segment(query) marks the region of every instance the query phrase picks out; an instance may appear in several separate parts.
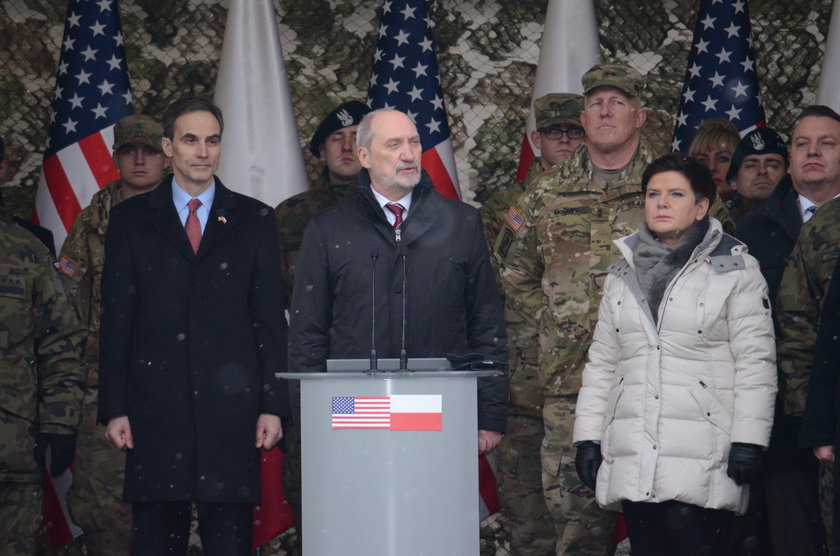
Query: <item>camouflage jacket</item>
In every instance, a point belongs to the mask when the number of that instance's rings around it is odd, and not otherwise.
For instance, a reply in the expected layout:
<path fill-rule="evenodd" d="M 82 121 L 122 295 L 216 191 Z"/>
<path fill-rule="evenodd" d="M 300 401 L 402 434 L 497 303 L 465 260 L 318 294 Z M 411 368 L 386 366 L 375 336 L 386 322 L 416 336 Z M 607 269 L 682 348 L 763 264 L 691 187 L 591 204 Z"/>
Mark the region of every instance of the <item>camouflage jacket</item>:
<path fill-rule="evenodd" d="M 84 339 L 84 330 L 68 297 L 47 248 L 28 232 L 2 219 L 0 226 L 0 343 L 0 481 L 38 482 L 40 474 L 33 457 L 34 435 L 39 432 L 72 434 L 78 427 L 81 417 L 81 405 L 86 369 L 79 356 Z"/>
<path fill-rule="evenodd" d="M 828 290 L 828 284 L 840 252 L 840 199 L 834 199 L 820 207 L 811 220 L 803 225 L 784 272 L 778 294 L 776 312 L 779 324 L 777 359 L 780 372 L 780 391 L 784 404 L 784 410 L 787 415 L 801 416 L 804 411 L 813 353 L 816 343 L 822 303 Z"/>
<path fill-rule="evenodd" d="M 276 218 L 280 249 L 283 265 L 283 278 L 287 304 L 291 302 L 295 272 L 304 231 L 309 221 L 319 213 L 341 202 L 356 197 L 357 189 L 354 183 L 346 184 L 333 184 L 323 177 L 311 184 L 310 189 L 289 198 L 280 203 L 276 208 Z"/>
<path fill-rule="evenodd" d="M 101 281 L 104 262 L 104 250 L 105 236 L 111 209 L 120 199 L 121 180 L 117 180 L 108 184 L 93 196 L 89 205 L 77 217 L 68 236 L 63 244 L 59 258 L 61 271 L 67 276 L 68 293 L 85 326 L 88 339 L 82 356 L 89 367 L 85 402 L 95 402 L 98 388 L 99 337 L 101 300 Z"/>
<path fill-rule="evenodd" d="M 593 182 L 596 176 L 586 149 L 580 149 L 564 162 L 543 174 L 523 193 L 510 209 L 493 249 L 501 264 L 501 273 L 506 295 L 506 319 L 510 341 L 513 345 L 511 363 L 511 398 L 516 399 L 519 380 L 528 380 L 538 360 L 537 379 L 546 396 L 576 395 L 580 387 L 581 376 L 596 321 L 602 286 L 609 264 L 620 255 L 612 241 L 637 229 L 643 217 L 642 172 L 656 156 L 651 147 L 643 138 L 636 153 L 625 169 L 609 187 Z M 526 377 L 516 378 L 522 370 Z"/>

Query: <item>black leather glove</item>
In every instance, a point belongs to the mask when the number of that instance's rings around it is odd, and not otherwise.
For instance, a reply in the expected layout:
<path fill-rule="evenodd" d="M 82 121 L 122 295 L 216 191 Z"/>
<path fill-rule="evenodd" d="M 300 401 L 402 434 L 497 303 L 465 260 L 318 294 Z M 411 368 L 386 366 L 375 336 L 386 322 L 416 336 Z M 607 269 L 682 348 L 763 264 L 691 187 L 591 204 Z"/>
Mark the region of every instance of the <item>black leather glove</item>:
<path fill-rule="evenodd" d="M 577 444 L 575 460 L 575 465 L 576 471 L 582 483 L 594 491 L 595 489 L 598 470 L 602 462 L 601 450 L 599 445 L 592 441 L 584 441 Z"/>
<path fill-rule="evenodd" d="M 46 455 L 47 447 L 51 446 L 51 456 L 50 475 L 54 477 L 60 475 L 69 467 L 73 460 L 75 453 L 75 446 L 76 440 L 75 435 L 69 434 L 47 433 L 39 433 L 36 437 L 36 444 L 34 454 L 35 460 L 43 469 L 46 465 Z"/>
<path fill-rule="evenodd" d="M 735 442 L 731 444 L 727 471 L 727 475 L 735 481 L 737 485 L 751 484 L 757 482 L 760 478 L 763 466 L 763 450 L 761 446 L 752 444 Z"/>

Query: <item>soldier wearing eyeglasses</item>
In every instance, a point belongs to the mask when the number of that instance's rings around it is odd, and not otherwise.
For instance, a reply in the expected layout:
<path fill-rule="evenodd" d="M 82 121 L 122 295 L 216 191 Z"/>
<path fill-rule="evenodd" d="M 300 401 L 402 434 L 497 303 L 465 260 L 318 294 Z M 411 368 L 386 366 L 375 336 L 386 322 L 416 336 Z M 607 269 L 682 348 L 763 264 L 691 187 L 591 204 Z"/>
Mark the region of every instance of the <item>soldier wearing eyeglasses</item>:
<path fill-rule="evenodd" d="M 534 371 L 517 374 L 516 384 L 511 384 L 511 402 L 508 413 L 508 430 L 496 450 L 497 478 L 502 509 L 506 519 L 512 554 L 531 556 L 553 553 L 557 536 L 542 493 L 540 451 L 543 434 L 542 412 L 543 396 Z M 540 153 L 531 163 L 524 182 L 501 189 L 485 203 L 481 210 L 486 237 L 492 245 L 503 226 L 508 209 L 534 179 L 569 158 L 583 142 L 585 134 L 580 121 L 580 115 L 583 109 L 583 99 L 581 95 L 565 93 L 549 93 L 534 101 L 536 128 L 530 135 L 532 143 Z"/>

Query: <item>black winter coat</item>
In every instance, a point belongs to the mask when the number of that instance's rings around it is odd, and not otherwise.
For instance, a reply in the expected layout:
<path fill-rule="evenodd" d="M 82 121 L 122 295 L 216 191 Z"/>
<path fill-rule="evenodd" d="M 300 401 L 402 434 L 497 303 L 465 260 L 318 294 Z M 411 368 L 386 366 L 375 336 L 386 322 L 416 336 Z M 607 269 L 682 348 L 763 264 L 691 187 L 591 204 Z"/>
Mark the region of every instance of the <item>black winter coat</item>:
<path fill-rule="evenodd" d="M 192 250 L 173 203 L 171 176 L 152 192 L 126 200 L 113 208 L 106 236 L 102 294 L 99 421 L 104 424 L 117 415 L 128 415 L 136 448 L 127 452 L 124 496 L 127 501 L 195 501 L 256 504 L 260 501 L 259 452 L 254 446 L 257 417 L 261 413 L 281 414 L 287 411 L 287 398 L 274 373 L 285 370 L 286 354 L 283 289 L 273 209 L 255 200 L 226 189 L 217 178 L 215 197 L 197 255 Z"/>
<path fill-rule="evenodd" d="M 440 196 L 425 173 L 413 193 L 409 213 L 401 228 L 399 240 L 373 195 L 367 170 L 362 170 L 357 180 L 358 197 L 328 209 L 310 222 L 305 232 L 296 272 L 290 323 L 289 370 L 297 372 L 323 372 L 327 358 L 369 358 L 371 350 L 372 286 L 375 281 L 376 307 L 376 348 L 379 358 L 396 358 L 400 355 L 403 306 L 403 276 L 405 271 L 405 344 L 408 357 L 436 357 L 479 353 L 488 359 L 507 363 L 507 346 L 502 304 L 497 290 L 478 211 L 465 203 Z M 504 432 L 506 426 L 507 376 L 479 379 L 478 420 L 479 429 Z"/>
<path fill-rule="evenodd" d="M 744 215 L 737 223 L 737 237 L 747 245 L 749 253 L 759 261 L 761 271 L 767 282 L 771 301 L 775 304 L 787 260 L 794 247 L 802 225 L 802 218 L 798 203 L 798 195 L 793 187 L 790 175 L 785 175 L 764 205 Z M 816 474 L 817 463 L 809 450 L 800 450 L 797 443 L 802 418 L 784 415 L 781 398 L 777 398 L 774 422 L 766 458 L 769 471 L 803 470 Z"/>

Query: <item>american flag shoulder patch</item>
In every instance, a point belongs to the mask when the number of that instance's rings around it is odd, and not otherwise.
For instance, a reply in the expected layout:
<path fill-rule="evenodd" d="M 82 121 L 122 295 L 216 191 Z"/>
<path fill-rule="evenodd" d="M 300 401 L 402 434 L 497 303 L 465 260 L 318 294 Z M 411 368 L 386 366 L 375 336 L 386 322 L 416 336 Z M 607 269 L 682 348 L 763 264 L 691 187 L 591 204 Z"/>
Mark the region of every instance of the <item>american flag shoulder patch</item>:
<path fill-rule="evenodd" d="M 78 263 L 66 256 L 62 255 L 58 263 L 58 271 L 68 276 L 69 277 L 73 277 L 78 268 Z"/>
<path fill-rule="evenodd" d="M 515 232 L 519 230 L 522 225 L 524 221 L 522 216 L 515 208 L 511 206 L 508 210 L 505 219 L 506 224 Z"/>

